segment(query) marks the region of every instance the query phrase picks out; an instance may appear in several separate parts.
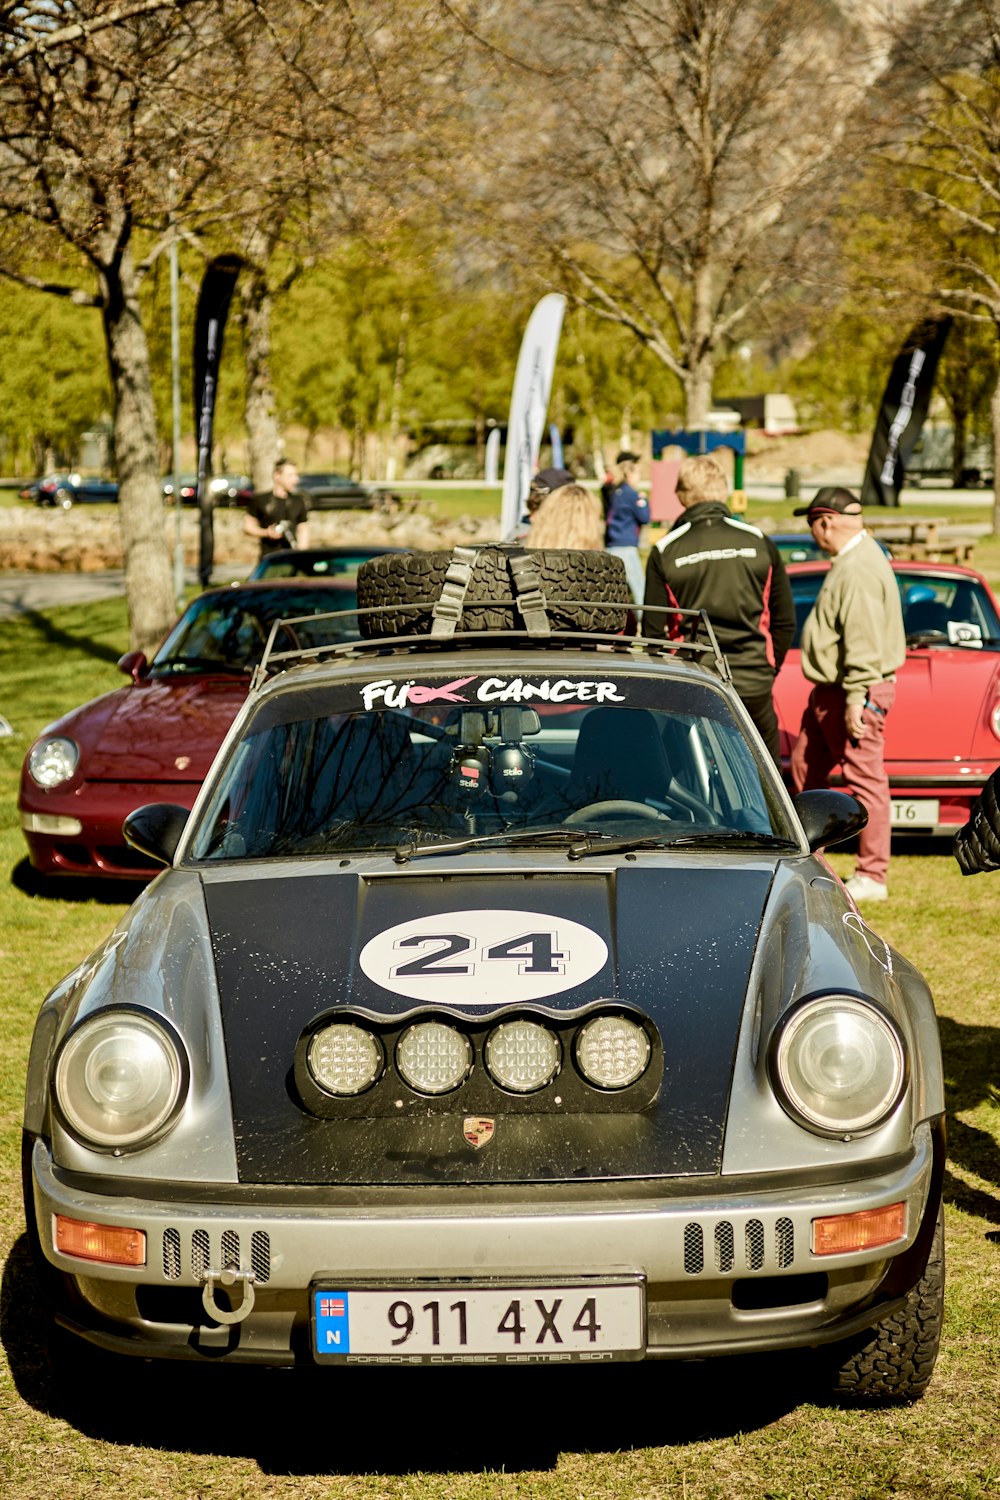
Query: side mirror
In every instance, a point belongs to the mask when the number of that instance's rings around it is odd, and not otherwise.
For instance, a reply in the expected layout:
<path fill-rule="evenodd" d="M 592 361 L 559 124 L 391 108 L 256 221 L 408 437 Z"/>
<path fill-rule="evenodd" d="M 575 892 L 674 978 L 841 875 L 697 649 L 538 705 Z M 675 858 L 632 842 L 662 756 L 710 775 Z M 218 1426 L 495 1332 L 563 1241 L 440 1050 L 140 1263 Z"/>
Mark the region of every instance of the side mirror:
<path fill-rule="evenodd" d="M 189 809 L 178 805 L 165 803 L 146 804 L 135 810 L 126 817 L 123 824 L 123 834 L 127 843 L 152 859 L 165 865 L 171 864 L 189 815 Z"/>
<path fill-rule="evenodd" d="M 868 812 L 857 799 L 846 793 L 829 789 L 803 791 L 792 799 L 811 851 L 815 851 L 845 841 L 858 833 L 868 822 Z"/>
<path fill-rule="evenodd" d="M 149 666 L 145 653 L 138 651 L 131 651 L 122 656 L 117 663 L 118 670 L 131 677 L 135 683 L 147 675 Z"/>

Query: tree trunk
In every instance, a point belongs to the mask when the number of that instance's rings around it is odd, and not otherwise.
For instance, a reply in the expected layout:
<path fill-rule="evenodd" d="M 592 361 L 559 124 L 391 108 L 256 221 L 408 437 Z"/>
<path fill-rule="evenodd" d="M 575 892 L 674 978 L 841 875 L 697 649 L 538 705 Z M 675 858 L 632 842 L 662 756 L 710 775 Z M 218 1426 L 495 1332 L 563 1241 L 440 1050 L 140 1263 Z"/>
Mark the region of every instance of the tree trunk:
<path fill-rule="evenodd" d="M 271 299 L 265 274 L 256 266 L 248 266 L 241 287 L 240 321 L 242 330 L 246 377 L 244 415 L 247 434 L 248 464 L 254 490 L 270 491 L 275 461 L 278 456 L 278 430 L 271 377 Z"/>
<path fill-rule="evenodd" d="M 705 356 L 699 363 L 689 368 L 684 377 L 685 409 L 685 428 L 688 432 L 705 430 L 708 413 L 711 409 L 714 368 L 711 359 Z"/>
<path fill-rule="evenodd" d="M 388 452 L 384 470 L 384 478 L 391 483 L 396 479 L 397 459 L 399 444 L 403 387 L 407 364 L 407 340 L 409 316 L 409 308 L 405 306 L 401 309 L 399 331 L 393 377 L 389 419 Z"/>
<path fill-rule="evenodd" d="M 130 626 L 130 648 L 151 653 L 174 622 L 176 613 L 158 462 L 158 440 L 147 343 L 139 308 L 134 269 L 128 251 L 100 272 L 103 307 L 103 322 L 114 401 L 114 441 L 119 489 L 119 517 L 124 554 L 125 586 Z"/>

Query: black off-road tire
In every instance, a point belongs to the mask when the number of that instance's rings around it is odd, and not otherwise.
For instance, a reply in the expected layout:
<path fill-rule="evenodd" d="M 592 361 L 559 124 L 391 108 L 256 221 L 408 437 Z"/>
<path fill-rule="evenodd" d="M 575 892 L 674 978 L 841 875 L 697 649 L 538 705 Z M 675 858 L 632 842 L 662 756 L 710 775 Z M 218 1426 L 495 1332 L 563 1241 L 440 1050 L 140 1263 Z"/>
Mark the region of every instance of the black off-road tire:
<path fill-rule="evenodd" d="M 524 630 L 523 618 L 516 606 L 492 602 L 517 596 L 509 560 L 528 551 L 535 560 L 552 630 L 619 633 L 625 628 L 631 597 L 623 564 L 616 555 L 595 551 L 547 549 L 543 551 L 488 545 L 478 549 L 458 631 Z M 430 633 L 433 607 L 440 594 L 453 553 L 444 550 L 385 554 L 364 562 L 357 574 L 358 608 L 373 608 L 377 612 L 359 617 L 360 633 L 367 638 Z M 581 606 L 563 608 L 560 601 L 587 601 Z M 400 605 L 424 605 L 422 609 L 400 609 Z"/>
<path fill-rule="evenodd" d="M 940 1344 L 943 1314 L 945 1268 L 943 1209 L 939 1209 L 929 1259 L 923 1276 L 909 1294 L 903 1306 L 867 1331 L 860 1346 L 857 1340 L 829 1352 L 846 1355 L 834 1373 L 833 1393 L 840 1406 L 884 1406 L 911 1403 L 922 1396 L 932 1376 Z"/>

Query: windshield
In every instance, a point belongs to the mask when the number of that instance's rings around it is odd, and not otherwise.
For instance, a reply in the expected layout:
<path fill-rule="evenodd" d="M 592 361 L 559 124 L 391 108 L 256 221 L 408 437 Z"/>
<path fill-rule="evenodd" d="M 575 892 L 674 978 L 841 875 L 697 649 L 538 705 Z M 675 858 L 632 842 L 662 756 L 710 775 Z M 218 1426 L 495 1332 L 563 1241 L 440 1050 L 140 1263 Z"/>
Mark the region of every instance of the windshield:
<path fill-rule="evenodd" d="M 1000 646 L 1000 619 L 989 593 L 976 579 L 951 574 L 897 570 L 895 576 L 901 599 L 907 643 L 911 646 L 955 646 L 980 649 L 985 645 Z M 798 646 L 802 628 L 827 574 L 823 571 L 790 575 L 797 622 L 794 646 Z"/>
<path fill-rule="evenodd" d="M 192 602 L 151 662 L 151 675 L 162 676 L 201 671 L 250 672 L 262 656 L 274 620 L 356 609 L 356 593 L 352 583 L 332 584 L 314 587 L 240 588 L 206 593 Z M 358 637 L 356 617 L 301 622 L 283 627 L 276 646 L 279 651 L 326 644 Z"/>
<path fill-rule="evenodd" d="M 417 855 L 422 846 L 513 842 L 604 841 L 649 848 L 709 835 L 716 845 L 726 833 L 798 842 L 789 827 L 770 762 L 751 746 L 722 692 L 702 683 L 623 675 L 603 679 L 467 677 L 445 680 L 429 675 L 420 679 L 385 679 L 359 687 L 297 687 L 263 700 L 228 760 L 196 830 L 192 851 L 196 859 L 218 860 L 377 850 Z"/>

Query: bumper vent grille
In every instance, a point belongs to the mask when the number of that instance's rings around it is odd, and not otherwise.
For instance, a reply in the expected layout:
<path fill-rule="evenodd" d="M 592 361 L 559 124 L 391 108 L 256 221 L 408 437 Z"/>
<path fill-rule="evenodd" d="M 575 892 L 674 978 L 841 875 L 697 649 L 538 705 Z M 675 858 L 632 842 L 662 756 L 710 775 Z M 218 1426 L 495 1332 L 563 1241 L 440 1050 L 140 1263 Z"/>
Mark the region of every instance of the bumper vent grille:
<path fill-rule="evenodd" d="M 247 1243 L 242 1243 L 238 1231 L 226 1229 L 216 1241 L 204 1228 L 191 1232 L 187 1253 L 190 1275 L 198 1282 L 210 1267 L 247 1269 L 247 1255 L 258 1285 L 266 1283 L 270 1277 L 271 1260 L 269 1235 L 261 1231 L 253 1231 Z M 162 1268 L 164 1278 L 169 1281 L 179 1281 L 185 1271 L 184 1238 L 178 1229 L 171 1227 L 164 1230 L 162 1245 Z"/>
<path fill-rule="evenodd" d="M 738 1265 L 736 1250 L 738 1236 L 732 1222 L 723 1220 L 716 1223 L 712 1232 L 712 1258 L 716 1270 L 722 1274 L 760 1271 L 764 1268 L 768 1251 L 768 1229 L 762 1220 L 753 1218 L 746 1221 L 742 1236 L 743 1265 Z M 783 1217 L 775 1222 L 770 1233 L 773 1265 L 782 1270 L 787 1269 L 795 1263 L 794 1227 L 791 1218 Z M 690 1222 L 683 1227 L 684 1272 L 689 1275 L 698 1275 L 705 1270 L 705 1234 L 700 1223 Z"/>

